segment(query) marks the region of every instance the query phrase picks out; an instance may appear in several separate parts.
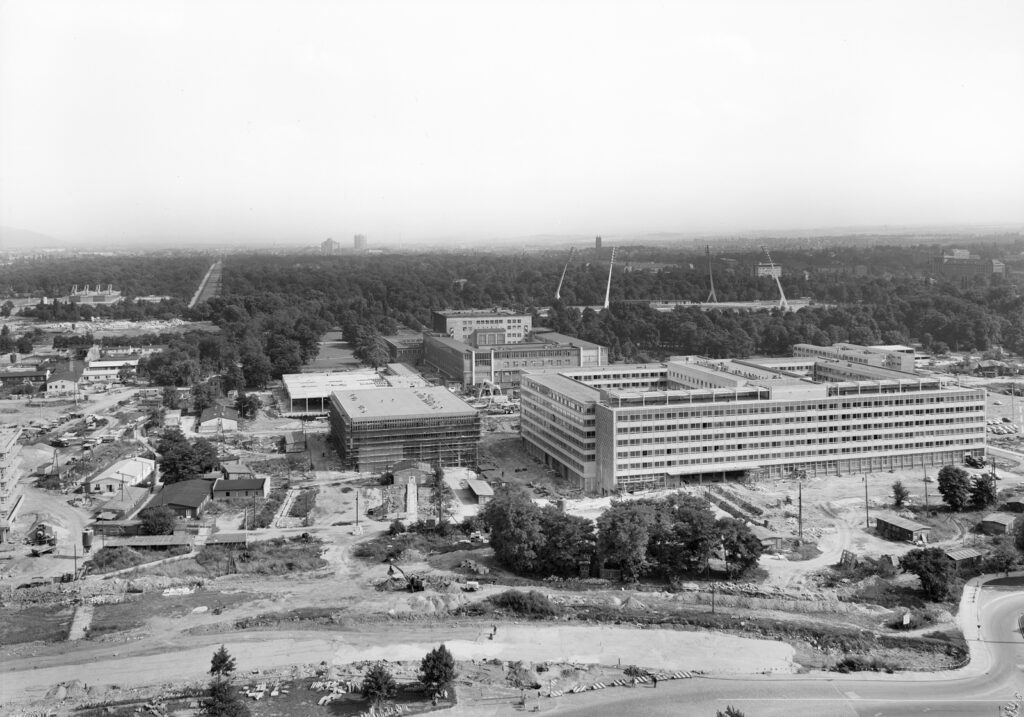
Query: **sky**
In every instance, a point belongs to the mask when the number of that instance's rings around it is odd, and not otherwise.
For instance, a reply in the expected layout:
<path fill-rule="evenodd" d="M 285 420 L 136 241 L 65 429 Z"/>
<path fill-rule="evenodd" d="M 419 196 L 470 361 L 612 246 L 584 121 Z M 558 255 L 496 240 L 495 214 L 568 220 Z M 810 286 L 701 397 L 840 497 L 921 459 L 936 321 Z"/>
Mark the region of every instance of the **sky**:
<path fill-rule="evenodd" d="M 533 235 L 617 235 L 897 225 L 1024 223 L 1024 1 L 756 0 L 438 2 L 268 0 L 0 0 L 0 225 L 41 232 L 64 240 L 304 242 L 366 234 L 371 245 L 444 239 L 475 241 Z"/>

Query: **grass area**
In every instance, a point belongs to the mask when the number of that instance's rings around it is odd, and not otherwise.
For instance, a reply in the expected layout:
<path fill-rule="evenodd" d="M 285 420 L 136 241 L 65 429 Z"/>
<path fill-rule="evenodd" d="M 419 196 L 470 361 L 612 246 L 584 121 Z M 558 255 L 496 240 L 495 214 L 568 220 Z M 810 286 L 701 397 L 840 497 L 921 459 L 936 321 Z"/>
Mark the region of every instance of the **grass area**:
<path fill-rule="evenodd" d="M 117 547 L 104 547 L 94 553 L 90 561 L 90 571 L 94 574 L 104 574 L 153 562 L 177 555 L 188 553 L 190 549 L 186 546 L 175 546 L 165 549 L 136 549 L 123 546 Z"/>
<path fill-rule="evenodd" d="M 127 601 L 117 604 L 102 604 L 95 606 L 89 634 L 92 638 L 99 635 L 136 629 L 142 627 L 155 616 L 163 618 L 180 618 L 189 615 L 197 608 L 205 607 L 209 611 L 218 611 L 252 600 L 255 596 L 245 592 L 223 593 L 212 590 L 198 590 L 191 595 L 171 596 L 164 596 L 159 593 L 146 593 L 133 596 Z"/>
<path fill-rule="evenodd" d="M 376 538 L 360 543 L 354 547 L 353 552 L 355 556 L 371 562 L 381 562 L 400 559 L 406 551 L 415 550 L 425 555 L 429 553 L 441 553 L 464 548 L 465 545 L 457 546 L 457 542 L 465 540 L 465 536 L 461 531 L 453 530 L 445 534 L 427 531 L 421 532 L 406 532 L 395 534 L 385 534 Z"/>
<path fill-rule="evenodd" d="M 285 498 L 289 485 L 286 481 L 285 483 L 274 486 L 267 497 L 262 503 L 256 518 L 256 526 L 259 528 L 268 528 Z"/>
<path fill-rule="evenodd" d="M 296 536 L 292 538 L 284 538 L 255 542 L 244 548 L 235 548 L 228 546 L 206 546 L 194 560 L 211 577 L 230 574 L 279 575 L 316 570 L 326 566 L 327 562 L 320 557 L 325 548 L 321 540 L 311 537 Z"/>
<path fill-rule="evenodd" d="M 293 503 L 289 512 L 289 516 L 293 517 L 302 518 L 306 518 L 316 505 L 316 498 L 320 489 L 314 487 L 304 489 L 297 495 Z"/>
<path fill-rule="evenodd" d="M 29 607 L 21 609 L 0 608 L 0 644 L 7 645 L 38 641 L 51 642 L 58 642 L 66 639 L 74 614 L 74 607 L 56 608 L 52 606 Z"/>

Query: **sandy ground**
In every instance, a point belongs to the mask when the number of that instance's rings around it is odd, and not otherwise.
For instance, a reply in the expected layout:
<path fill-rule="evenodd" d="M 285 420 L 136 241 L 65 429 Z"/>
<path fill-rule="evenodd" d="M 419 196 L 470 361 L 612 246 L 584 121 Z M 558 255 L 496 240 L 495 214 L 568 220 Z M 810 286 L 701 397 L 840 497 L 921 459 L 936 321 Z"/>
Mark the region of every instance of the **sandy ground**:
<path fill-rule="evenodd" d="M 450 639 L 444 642 L 458 660 L 502 659 L 536 662 L 547 661 L 604 665 L 633 664 L 660 670 L 701 670 L 723 674 L 749 674 L 765 672 L 788 672 L 793 670 L 793 648 L 785 643 L 749 639 L 714 633 L 632 629 L 619 627 L 519 626 L 501 626 L 493 640 L 487 639 L 487 629 L 486 624 L 475 639 Z M 362 660 L 415 660 L 437 645 L 427 643 L 413 643 L 390 640 L 381 643 L 373 640 L 348 641 L 335 652 L 334 661 L 341 664 Z"/>
<path fill-rule="evenodd" d="M 794 671 L 792 647 L 779 642 L 739 638 L 720 634 L 603 627 L 500 626 L 495 640 L 487 640 L 487 625 L 421 627 L 390 624 L 338 633 L 282 631 L 193 636 L 152 653 L 153 644 L 90 647 L 77 658 L 73 656 L 28 659 L 6 666 L 0 685 L 0 703 L 41 698 L 55 683 L 76 678 L 91 686 L 101 687 L 159 684 L 173 674 L 175 682 L 203 679 L 208 669 L 210 652 L 223 643 L 237 659 L 239 673 L 313 663 L 343 664 L 368 660 L 417 660 L 443 641 L 460 660 L 487 659 L 564 662 L 611 665 L 632 664 L 653 669 L 703 671 L 733 674 Z M 75 660 L 73 668 L 60 664 Z"/>

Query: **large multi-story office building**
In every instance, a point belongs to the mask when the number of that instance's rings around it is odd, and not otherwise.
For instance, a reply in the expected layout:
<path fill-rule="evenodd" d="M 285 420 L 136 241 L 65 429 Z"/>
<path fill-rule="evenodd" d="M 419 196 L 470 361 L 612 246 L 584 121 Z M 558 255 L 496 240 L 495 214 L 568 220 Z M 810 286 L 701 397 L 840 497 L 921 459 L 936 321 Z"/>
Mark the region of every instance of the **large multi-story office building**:
<path fill-rule="evenodd" d="M 476 330 L 471 337 L 468 344 L 446 335 L 425 334 L 423 340 L 423 359 L 425 364 L 436 371 L 446 380 L 467 387 L 488 383 L 507 389 L 518 387 L 521 371 L 528 369 L 603 366 L 608 364 L 608 348 L 551 331 L 537 331 L 531 341 L 515 343 L 489 342 L 490 332 Z"/>
<path fill-rule="evenodd" d="M 826 347 L 807 344 L 797 344 L 793 346 L 794 357 L 815 358 L 886 368 L 911 373 L 915 367 L 915 352 L 912 347 L 893 345 L 868 347 L 845 343 L 838 343 Z"/>
<path fill-rule="evenodd" d="M 346 464 L 359 471 L 382 471 L 406 458 L 432 464 L 439 462 L 444 465 L 468 465 L 476 462 L 480 431 L 480 417 L 477 411 L 445 388 L 431 387 L 427 388 L 385 388 L 335 391 L 330 398 L 331 435 L 337 449 Z"/>
<path fill-rule="evenodd" d="M 446 335 L 464 343 L 473 342 L 473 334 L 478 331 L 488 334 L 488 337 L 480 340 L 495 344 L 517 343 L 526 340 L 532 329 L 532 315 L 517 313 L 510 310 L 494 310 L 490 311 L 474 309 L 461 310 L 449 309 L 432 311 L 431 329 L 434 333 Z M 500 338 L 494 334 L 504 332 Z"/>
<path fill-rule="evenodd" d="M 597 494 L 709 477 L 740 476 L 748 471 L 765 471 L 770 475 L 785 475 L 797 469 L 809 474 L 834 475 L 961 462 L 967 454 L 982 456 L 985 450 L 985 391 L 978 388 L 965 388 L 933 376 L 818 358 L 806 375 L 780 367 L 777 360 L 715 360 L 692 356 L 676 357 L 666 363 L 565 370 L 525 371 L 521 379 L 521 434 L 529 450 L 590 493 Z M 791 362 L 801 370 L 806 359 Z"/>

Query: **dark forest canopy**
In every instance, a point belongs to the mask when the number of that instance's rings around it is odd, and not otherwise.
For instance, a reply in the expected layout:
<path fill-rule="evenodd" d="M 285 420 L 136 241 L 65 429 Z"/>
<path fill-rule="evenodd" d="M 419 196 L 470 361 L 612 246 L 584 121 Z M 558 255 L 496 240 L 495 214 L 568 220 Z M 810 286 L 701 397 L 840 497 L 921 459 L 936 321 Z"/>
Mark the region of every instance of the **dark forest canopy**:
<path fill-rule="evenodd" d="M 788 353 L 793 343 L 921 343 L 932 349 L 988 350 L 996 346 L 1024 353 L 1024 304 L 1018 279 L 947 280 L 936 274 L 936 260 L 944 249 L 936 246 L 881 246 L 773 251 L 773 259 L 785 269 L 781 281 L 788 298 L 811 297 L 818 304 L 797 313 L 768 312 L 750 313 L 684 307 L 668 313 L 655 312 L 644 300 L 704 301 L 709 293 L 708 257 L 691 247 L 623 247 L 618 250 L 611 288 L 611 310 L 600 313 L 573 307 L 603 304 L 610 249 L 577 251 L 567 271 L 560 302 L 552 298 L 569 252 L 499 253 L 421 253 L 327 256 L 307 254 L 232 254 L 224 259 L 223 294 L 189 311 L 184 306 L 211 261 L 211 256 L 129 256 L 59 259 L 0 267 L 0 291 L 37 292 L 67 288 L 66 283 L 112 283 L 130 293 L 167 293 L 177 300 L 139 310 L 130 304 L 110 312 L 211 320 L 222 329 L 218 338 L 201 341 L 194 335 L 173 342 L 167 360 L 155 359 L 152 372 L 182 386 L 209 370 L 229 373 L 226 385 L 262 386 L 280 374 L 293 372 L 316 355 L 320 338 L 330 326 L 340 326 L 366 357 L 378 359 L 379 335 L 392 333 L 400 323 L 419 330 L 428 327 L 433 309 L 507 307 L 531 313 L 550 306 L 550 317 L 534 322 L 611 347 L 615 359 L 656 359 L 674 353 L 738 356 Z M 765 258 L 757 249 L 711 255 L 717 297 L 721 300 L 774 300 L 779 294 L 773 279 L 752 277 L 751 266 Z M 986 257 L 1019 257 L 1024 240 L 970 245 L 971 252 Z M 72 311 L 65 305 L 40 312 L 55 319 Z M 173 364 L 185 364 L 169 376 Z"/>

